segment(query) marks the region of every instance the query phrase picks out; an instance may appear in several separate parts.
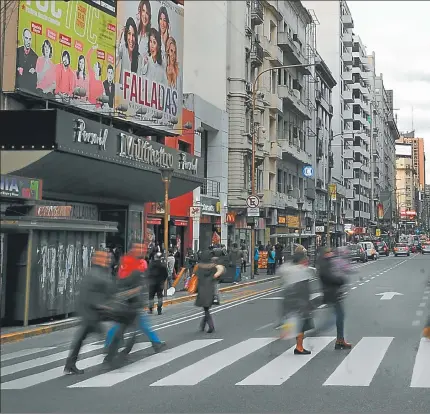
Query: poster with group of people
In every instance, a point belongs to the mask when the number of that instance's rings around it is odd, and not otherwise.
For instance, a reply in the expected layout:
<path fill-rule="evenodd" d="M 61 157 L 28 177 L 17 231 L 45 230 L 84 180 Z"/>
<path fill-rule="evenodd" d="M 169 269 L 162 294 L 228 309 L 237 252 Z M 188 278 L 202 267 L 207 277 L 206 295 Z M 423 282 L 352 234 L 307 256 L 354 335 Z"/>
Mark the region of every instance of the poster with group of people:
<path fill-rule="evenodd" d="M 18 44 L 16 68 L 16 87 L 18 91 L 51 99 L 90 111 L 107 111 L 114 116 L 119 116 L 133 122 L 145 124 L 157 123 L 171 128 L 180 121 L 182 110 L 182 69 L 184 12 L 182 7 L 171 1 L 128 0 L 119 2 L 96 2 L 88 0 L 64 1 L 37 1 L 19 0 Z M 106 7 L 111 3 L 117 6 Z"/>
<path fill-rule="evenodd" d="M 104 107 L 113 108 L 115 90 L 114 79 L 115 57 L 116 18 L 114 12 L 104 11 L 84 1 L 65 2 L 61 1 L 28 1 L 20 0 L 16 70 L 16 88 L 24 93 L 35 94 L 70 105 L 79 106 L 88 111 L 99 111 Z"/>

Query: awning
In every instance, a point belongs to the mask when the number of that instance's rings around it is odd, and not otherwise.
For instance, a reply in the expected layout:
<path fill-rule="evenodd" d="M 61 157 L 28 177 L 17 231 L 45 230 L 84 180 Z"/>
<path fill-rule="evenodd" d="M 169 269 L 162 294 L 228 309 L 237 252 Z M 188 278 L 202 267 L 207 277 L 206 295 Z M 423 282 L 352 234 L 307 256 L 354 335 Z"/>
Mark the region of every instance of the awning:
<path fill-rule="evenodd" d="M 51 193 L 93 197 L 119 200 L 130 203 L 160 202 L 164 200 L 164 186 L 159 172 L 153 169 L 144 170 L 112 162 L 102 161 L 84 156 L 57 151 L 1 151 L 1 167 L 2 173 L 11 173 L 22 176 L 39 178 L 43 180 L 43 191 Z M 169 199 L 177 197 L 193 190 L 203 184 L 203 179 L 179 173 L 174 171 L 169 189 Z"/>
<path fill-rule="evenodd" d="M 315 237 L 317 236 L 314 234 L 303 234 L 299 235 L 298 233 L 285 233 L 283 234 L 274 234 L 270 235 L 270 238 L 301 238 L 303 239 Z"/>

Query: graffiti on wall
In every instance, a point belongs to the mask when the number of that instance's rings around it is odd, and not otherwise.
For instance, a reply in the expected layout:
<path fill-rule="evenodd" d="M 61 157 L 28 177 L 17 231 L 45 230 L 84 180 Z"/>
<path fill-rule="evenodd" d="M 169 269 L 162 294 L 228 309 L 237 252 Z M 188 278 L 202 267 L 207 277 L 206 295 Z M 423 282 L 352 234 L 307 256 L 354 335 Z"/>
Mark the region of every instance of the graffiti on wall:
<path fill-rule="evenodd" d="M 67 241 L 54 238 L 50 235 L 45 235 L 41 234 L 37 245 L 36 254 L 37 256 L 35 270 L 39 284 L 39 306 L 41 313 L 40 318 L 54 314 L 70 313 L 76 311 L 77 302 L 79 295 L 79 288 L 82 280 L 88 272 L 91 265 L 91 257 L 96 245 L 95 241 L 88 237 L 68 237 Z"/>

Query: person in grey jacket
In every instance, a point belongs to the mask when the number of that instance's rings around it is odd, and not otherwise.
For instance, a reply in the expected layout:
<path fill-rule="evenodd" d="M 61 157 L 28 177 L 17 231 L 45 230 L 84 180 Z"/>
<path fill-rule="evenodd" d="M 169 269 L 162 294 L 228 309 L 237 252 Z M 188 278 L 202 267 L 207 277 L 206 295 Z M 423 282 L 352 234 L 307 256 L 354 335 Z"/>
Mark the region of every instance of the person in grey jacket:
<path fill-rule="evenodd" d="M 211 333 L 215 330 L 213 320 L 209 310 L 213 305 L 215 293 L 215 286 L 219 277 L 223 274 L 225 270 L 224 266 L 217 264 L 213 261 L 214 255 L 213 251 L 207 251 L 202 253 L 200 261 L 198 264 L 196 273 L 198 281 L 197 290 L 197 296 L 195 305 L 204 309 L 204 316 L 201 322 L 200 328 L 201 332 L 205 330 L 206 324 L 208 325 L 208 333 Z"/>

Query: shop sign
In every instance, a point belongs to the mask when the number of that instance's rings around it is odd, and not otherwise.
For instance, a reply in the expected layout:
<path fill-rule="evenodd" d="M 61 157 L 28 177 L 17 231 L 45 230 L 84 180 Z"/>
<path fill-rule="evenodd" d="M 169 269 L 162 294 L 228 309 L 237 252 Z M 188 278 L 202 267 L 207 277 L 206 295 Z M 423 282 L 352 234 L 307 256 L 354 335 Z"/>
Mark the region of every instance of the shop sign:
<path fill-rule="evenodd" d="M 149 140 L 131 135 L 127 135 L 123 133 L 119 133 L 119 156 L 142 162 L 160 168 L 174 168 L 174 160 L 172 154 L 165 152 L 164 147 L 154 148 L 153 143 Z"/>
<path fill-rule="evenodd" d="M 146 220 L 146 224 L 149 225 L 161 225 L 162 221 L 161 218 L 149 218 Z"/>
<path fill-rule="evenodd" d="M 187 154 L 183 152 L 179 154 L 179 158 L 178 169 L 192 172 L 192 174 L 197 174 L 198 166 L 198 158 L 193 157 L 193 159 L 188 159 Z"/>
<path fill-rule="evenodd" d="M 278 216 L 278 224 L 282 225 L 286 225 L 287 221 L 285 216 Z"/>
<path fill-rule="evenodd" d="M 188 221 L 184 220 L 174 220 L 174 226 L 179 226 L 184 227 L 188 226 Z"/>
<path fill-rule="evenodd" d="M 35 215 L 39 217 L 64 218 L 70 218 L 71 216 L 72 210 L 72 206 L 37 206 L 35 211 Z"/>
<path fill-rule="evenodd" d="M 315 232 L 318 233 L 324 233 L 325 229 L 325 226 L 316 226 L 315 228 Z"/>
<path fill-rule="evenodd" d="M 236 219 L 236 213 L 234 212 L 228 212 L 226 215 L 226 223 L 229 224 L 234 224 Z"/>
<path fill-rule="evenodd" d="M 85 220 L 90 220 L 94 221 L 98 220 L 98 209 L 96 205 L 84 204 L 71 204 L 72 207 L 71 218 Z"/>
<path fill-rule="evenodd" d="M 286 216 L 287 226 L 291 228 L 299 228 L 300 226 L 300 221 L 298 216 Z"/>
<path fill-rule="evenodd" d="M 106 150 L 106 145 L 109 132 L 107 128 L 102 128 L 97 132 L 90 132 L 86 130 L 86 124 L 84 120 L 80 118 L 74 120 L 75 123 L 74 128 L 74 141 L 80 143 L 98 146 L 99 150 Z"/>
<path fill-rule="evenodd" d="M 219 199 L 201 196 L 200 201 L 200 206 L 203 214 L 213 215 L 221 213 L 220 212 L 220 203 Z"/>
<path fill-rule="evenodd" d="M 25 199 L 38 200 L 42 200 L 42 180 L 16 176 L 6 175 L 1 174 L 0 193 L 1 197 L 8 197 Z"/>

